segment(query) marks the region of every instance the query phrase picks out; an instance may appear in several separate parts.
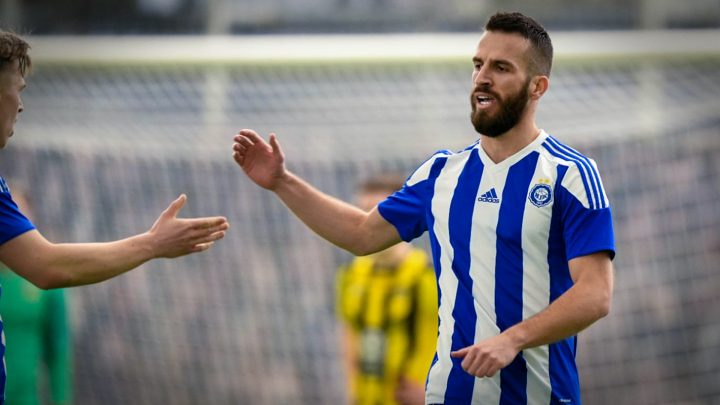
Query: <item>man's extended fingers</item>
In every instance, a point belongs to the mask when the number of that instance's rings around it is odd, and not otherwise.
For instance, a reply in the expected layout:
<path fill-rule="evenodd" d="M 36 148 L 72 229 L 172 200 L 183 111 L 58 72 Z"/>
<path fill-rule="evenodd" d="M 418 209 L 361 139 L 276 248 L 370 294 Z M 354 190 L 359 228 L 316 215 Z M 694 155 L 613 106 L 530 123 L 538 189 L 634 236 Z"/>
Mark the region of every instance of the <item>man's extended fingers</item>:
<path fill-rule="evenodd" d="M 470 355 L 465 357 L 461 364 L 461 366 L 466 372 L 470 374 L 478 377 L 482 377 L 486 376 L 487 369 L 491 366 L 486 361 L 479 357 Z"/>
<path fill-rule="evenodd" d="M 242 146 L 247 147 L 251 147 L 257 142 L 255 142 L 248 137 L 244 135 L 236 135 L 234 138 L 235 143 Z"/>
<path fill-rule="evenodd" d="M 248 150 L 247 149 L 247 147 L 242 144 L 243 143 L 235 142 L 232 147 L 234 151 L 240 152 Z"/>
<path fill-rule="evenodd" d="M 466 371 L 472 374 L 473 364 L 473 363 L 478 360 L 474 357 L 472 356 L 466 356 L 461 363 L 461 367 Z"/>
<path fill-rule="evenodd" d="M 271 147 L 274 154 L 279 154 L 281 150 L 280 147 L 277 137 L 275 133 L 271 133 L 269 137 L 269 142 Z"/>
<path fill-rule="evenodd" d="M 253 145 L 256 144 L 261 144 L 265 143 L 261 136 L 254 131 L 248 130 L 244 130 L 240 132 L 244 137 L 248 139 Z"/>
<path fill-rule="evenodd" d="M 451 357 L 458 358 L 462 358 L 466 356 L 470 348 L 471 347 L 467 347 L 450 353 Z"/>
<path fill-rule="evenodd" d="M 238 131 L 239 136 L 240 135 L 257 134 L 254 130 L 246 128 L 244 128 Z"/>
<path fill-rule="evenodd" d="M 238 153 L 240 152 L 235 151 L 233 154 L 233 158 L 238 164 L 242 166 L 244 162 L 244 154 Z"/>

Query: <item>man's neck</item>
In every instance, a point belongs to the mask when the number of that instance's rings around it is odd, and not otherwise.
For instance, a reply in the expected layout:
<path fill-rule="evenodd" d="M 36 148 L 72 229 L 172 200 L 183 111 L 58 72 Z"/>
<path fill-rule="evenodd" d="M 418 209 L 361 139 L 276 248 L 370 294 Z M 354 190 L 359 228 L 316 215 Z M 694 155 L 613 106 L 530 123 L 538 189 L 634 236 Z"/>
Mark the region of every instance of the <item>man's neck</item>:
<path fill-rule="evenodd" d="M 526 123 L 521 121 L 517 125 L 507 132 L 497 137 L 481 136 L 481 146 L 489 158 L 495 163 L 499 163 L 503 161 L 521 150 L 534 141 L 540 133 L 540 131 L 532 120 Z"/>

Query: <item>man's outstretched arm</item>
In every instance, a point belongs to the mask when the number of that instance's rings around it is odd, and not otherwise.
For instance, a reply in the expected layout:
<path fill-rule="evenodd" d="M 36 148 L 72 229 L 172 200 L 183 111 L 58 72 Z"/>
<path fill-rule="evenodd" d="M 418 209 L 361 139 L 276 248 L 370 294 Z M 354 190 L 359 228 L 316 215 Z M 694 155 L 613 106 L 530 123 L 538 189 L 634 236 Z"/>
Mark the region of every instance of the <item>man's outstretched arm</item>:
<path fill-rule="evenodd" d="M 229 226 L 226 219 L 222 217 L 184 219 L 176 217 L 186 200 L 184 194 L 176 200 L 162 213 L 149 231 L 121 240 L 102 243 L 69 243 L 57 244 L 49 242 L 36 229 L 20 235 L 0 245 L 0 261 L 4 262 L 8 267 L 37 286 L 44 289 L 74 286 L 95 283 L 111 278 L 134 268 L 151 259 L 163 257 L 172 258 L 206 250 L 217 240 L 222 238 Z"/>
<path fill-rule="evenodd" d="M 376 208 L 367 213 L 359 208 L 323 193 L 286 169 L 284 163 L 285 158 L 275 134 L 270 134 L 269 143 L 262 139 L 255 131 L 244 129 L 234 138 L 233 157 L 249 178 L 259 186 L 274 192 L 294 214 L 316 233 L 332 243 L 357 255 L 364 255 L 384 249 L 401 241 L 396 229 L 380 215 Z"/>

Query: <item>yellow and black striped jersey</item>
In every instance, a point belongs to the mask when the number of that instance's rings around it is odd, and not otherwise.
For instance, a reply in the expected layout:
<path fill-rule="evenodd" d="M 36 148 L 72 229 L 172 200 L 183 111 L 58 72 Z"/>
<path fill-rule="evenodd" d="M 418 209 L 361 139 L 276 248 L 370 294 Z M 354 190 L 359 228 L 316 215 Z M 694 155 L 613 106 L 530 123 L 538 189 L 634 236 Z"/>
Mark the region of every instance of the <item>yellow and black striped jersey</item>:
<path fill-rule="evenodd" d="M 359 257 L 340 269 L 337 279 L 337 308 L 339 316 L 347 325 L 357 345 L 354 349 L 354 378 L 351 382 L 352 396 L 357 405 L 378 405 L 395 404 L 394 394 L 399 378 L 404 377 L 424 386 L 427 374 L 435 352 L 437 333 L 437 313 L 438 303 L 435 273 L 425 252 L 414 247 L 396 269 L 378 267 L 371 257 Z"/>

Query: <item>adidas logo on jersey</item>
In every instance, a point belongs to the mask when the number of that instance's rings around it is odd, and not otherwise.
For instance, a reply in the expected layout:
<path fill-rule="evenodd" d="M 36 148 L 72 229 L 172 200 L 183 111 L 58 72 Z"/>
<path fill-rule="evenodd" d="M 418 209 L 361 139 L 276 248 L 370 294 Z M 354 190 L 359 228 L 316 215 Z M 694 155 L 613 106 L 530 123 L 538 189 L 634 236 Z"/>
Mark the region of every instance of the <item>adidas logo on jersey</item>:
<path fill-rule="evenodd" d="M 495 203 L 499 203 L 500 201 L 494 188 L 491 188 L 490 190 L 482 194 L 478 199 L 478 201 L 482 202 Z"/>

